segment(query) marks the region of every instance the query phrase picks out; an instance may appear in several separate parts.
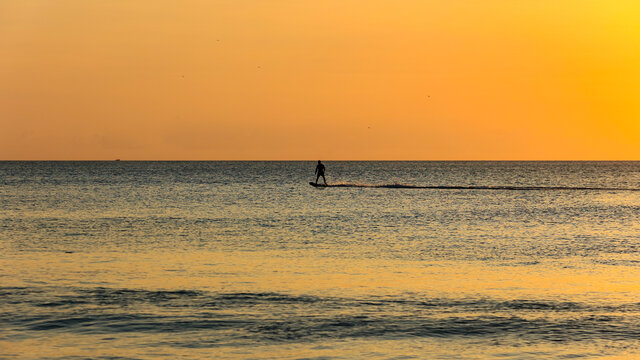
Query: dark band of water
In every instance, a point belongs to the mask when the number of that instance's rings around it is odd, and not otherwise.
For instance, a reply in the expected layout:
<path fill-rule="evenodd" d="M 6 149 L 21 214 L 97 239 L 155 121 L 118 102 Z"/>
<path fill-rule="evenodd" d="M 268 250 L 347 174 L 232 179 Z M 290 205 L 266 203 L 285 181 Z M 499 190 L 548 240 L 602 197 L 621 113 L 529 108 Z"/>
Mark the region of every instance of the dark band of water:
<path fill-rule="evenodd" d="M 326 338 L 412 338 L 429 337 L 446 338 L 462 336 L 485 340 L 509 336 L 524 342 L 555 341 L 626 341 L 637 339 L 640 333 L 637 303 L 610 305 L 600 305 L 571 302 L 517 299 L 506 301 L 477 298 L 458 299 L 406 297 L 342 298 L 255 292 L 237 293 L 214 293 L 187 290 L 171 291 L 157 291 L 97 288 L 88 289 L 22 288 L 0 288 L 0 306 L 4 309 L 0 314 L 0 320 L 15 333 L 56 332 L 91 334 L 200 332 L 200 347 L 250 343 L 311 341 Z M 186 347 L 195 346 L 188 337 L 173 345 Z"/>
<path fill-rule="evenodd" d="M 378 188 L 401 189 L 430 189 L 453 190 L 502 190 L 525 191 L 561 190 L 598 191 L 640 191 L 640 188 L 620 188 L 598 187 L 579 187 L 557 186 L 472 186 L 427 185 L 429 186 L 402 184 L 370 184 L 348 183 L 341 183 L 325 185 L 312 183 L 313 186 L 325 188 L 325 187 L 336 188 Z"/>

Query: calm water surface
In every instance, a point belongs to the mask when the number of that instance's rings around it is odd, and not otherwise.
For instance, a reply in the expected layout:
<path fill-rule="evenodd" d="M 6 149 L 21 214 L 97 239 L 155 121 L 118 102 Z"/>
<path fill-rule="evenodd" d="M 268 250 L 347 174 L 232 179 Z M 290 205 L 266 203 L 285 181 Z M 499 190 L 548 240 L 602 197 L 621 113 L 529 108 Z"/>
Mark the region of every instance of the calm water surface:
<path fill-rule="evenodd" d="M 0 359 L 158 358 L 277 359 L 507 359 L 628 358 L 640 354 L 640 162 L 327 162 L 327 181 L 350 186 L 319 189 L 307 185 L 313 179 L 314 162 L 0 162 Z M 467 189 L 419 189 L 410 186 L 463 186 Z"/>

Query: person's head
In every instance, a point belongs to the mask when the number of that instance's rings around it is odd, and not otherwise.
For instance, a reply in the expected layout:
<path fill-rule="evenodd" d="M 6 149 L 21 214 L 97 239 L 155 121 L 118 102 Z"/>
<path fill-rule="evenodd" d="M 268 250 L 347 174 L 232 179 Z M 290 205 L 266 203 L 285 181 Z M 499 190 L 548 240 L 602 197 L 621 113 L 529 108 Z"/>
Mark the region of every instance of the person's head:
<path fill-rule="evenodd" d="M 321 164 L 321 162 L 322 161 L 318 160 L 318 164 Z"/>

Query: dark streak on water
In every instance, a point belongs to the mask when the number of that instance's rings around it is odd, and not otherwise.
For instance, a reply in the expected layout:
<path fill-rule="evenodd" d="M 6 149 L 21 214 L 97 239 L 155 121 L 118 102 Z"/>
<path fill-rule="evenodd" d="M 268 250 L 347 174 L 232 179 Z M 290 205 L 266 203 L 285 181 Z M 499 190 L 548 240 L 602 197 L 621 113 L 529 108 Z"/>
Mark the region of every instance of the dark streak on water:
<path fill-rule="evenodd" d="M 6 340 L 16 333 L 61 332 L 84 334 L 201 332 L 206 339 L 200 346 L 236 343 L 284 343 L 324 339 L 433 337 L 438 338 L 461 337 L 497 338 L 510 337 L 525 343 L 606 340 L 622 340 L 640 337 L 640 302 L 613 306 L 599 306 L 569 302 L 520 300 L 498 301 L 487 299 L 452 299 L 379 298 L 357 299 L 309 296 L 294 296 L 276 293 L 212 293 L 200 291 L 151 291 L 101 288 L 68 290 L 70 289 L 22 288 L 0 288 L 0 319 L 5 330 L 0 340 Z M 194 346 L 188 336 L 183 343 L 175 342 L 174 346 Z"/>
<path fill-rule="evenodd" d="M 423 189 L 446 190 L 501 190 L 524 191 L 542 191 L 546 190 L 583 191 L 640 191 L 640 188 L 624 188 L 602 187 L 582 187 L 560 186 L 506 186 L 502 185 L 490 186 L 467 186 L 445 185 L 421 185 L 399 184 L 369 184 L 347 183 L 338 183 L 325 185 L 321 184 L 309 183 L 313 186 L 321 188 L 377 188 L 400 189 Z"/>

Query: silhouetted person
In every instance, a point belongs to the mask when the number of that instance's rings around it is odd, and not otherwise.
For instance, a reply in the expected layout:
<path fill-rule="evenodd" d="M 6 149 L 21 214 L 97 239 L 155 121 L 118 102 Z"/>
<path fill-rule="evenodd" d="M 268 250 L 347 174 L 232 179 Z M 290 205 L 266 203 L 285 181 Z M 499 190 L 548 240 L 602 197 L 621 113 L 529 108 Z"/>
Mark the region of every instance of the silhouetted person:
<path fill-rule="evenodd" d="M 320 177 L 322 177 L 325 185 L 327 185 L 326 179 L 324 174 L 325 172 L 325 167 L 321 162 L 320 160 L 319 160 L 315 170 L 315 174 L 317 175 L 316 181 L 316 185 L 317 184 Z"/>

